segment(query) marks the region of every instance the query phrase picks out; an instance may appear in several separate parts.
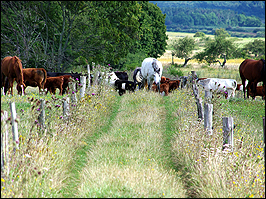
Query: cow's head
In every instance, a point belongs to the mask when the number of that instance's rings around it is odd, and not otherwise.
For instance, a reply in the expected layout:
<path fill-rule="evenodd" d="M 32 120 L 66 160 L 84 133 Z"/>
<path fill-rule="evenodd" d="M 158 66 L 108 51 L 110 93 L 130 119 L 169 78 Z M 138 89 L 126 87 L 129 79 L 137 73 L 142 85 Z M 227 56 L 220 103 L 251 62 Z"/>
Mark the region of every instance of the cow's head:
<path fill-rule="evenodd" d="M 159 91 L 160 89 L 160 82 L 161 78 L 159 73 L 155 72 L 157 73 L 154 73 L 154 81 L 158 89 Z M 160 69 L 159 70 L 160 72 Z"/>

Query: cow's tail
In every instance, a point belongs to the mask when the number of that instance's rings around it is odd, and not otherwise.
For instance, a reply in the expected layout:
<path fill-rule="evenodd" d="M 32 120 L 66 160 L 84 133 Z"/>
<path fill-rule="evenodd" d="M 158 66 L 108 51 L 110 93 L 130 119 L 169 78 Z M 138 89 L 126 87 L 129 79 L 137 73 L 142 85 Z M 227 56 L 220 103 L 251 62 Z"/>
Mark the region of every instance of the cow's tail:
<path fill-rule="evenodd" d="M 45 69 L 42 69 L 43 73 L 44 73 L 44 77 L 42 83 L 41 82 L 42 89 L 44 89 L 44 85 L 46 81 L 47 77 L 47 73 Z"/>

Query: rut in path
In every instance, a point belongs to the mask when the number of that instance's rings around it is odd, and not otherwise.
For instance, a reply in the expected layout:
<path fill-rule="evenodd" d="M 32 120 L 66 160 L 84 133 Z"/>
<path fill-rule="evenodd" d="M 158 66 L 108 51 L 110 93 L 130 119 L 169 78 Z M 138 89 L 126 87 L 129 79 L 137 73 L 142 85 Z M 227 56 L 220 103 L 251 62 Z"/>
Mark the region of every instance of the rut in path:
<path fill-rule="evenodd" d="M 117 97 L 120 99 L 116 104 L 111 115 L 105 125 L 99 131 L 100 136 L 98 136 L 94 143 L 90 145 L 86 155 L 84 155 L 83 164 L 80 168 L 76 179 L 72 179 L 72 188 L 70 188 L 74 197 L 187 197 L 186 192 L 180 178 L 170 165 L 169 157 L 171 156 L 170 151 L 169 138 L 165 135 L 166 129 L 166 110 L 161 96 L 158 97 L 158 93 L 141 91 Z"/>

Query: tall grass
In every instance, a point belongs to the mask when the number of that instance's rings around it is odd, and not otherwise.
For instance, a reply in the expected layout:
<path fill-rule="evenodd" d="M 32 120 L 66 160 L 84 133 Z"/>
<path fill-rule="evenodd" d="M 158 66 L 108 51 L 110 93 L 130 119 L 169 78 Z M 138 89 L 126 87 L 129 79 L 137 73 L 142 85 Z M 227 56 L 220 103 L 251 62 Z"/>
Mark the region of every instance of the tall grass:
<path fill-rule="evenodd" d="M 116 93 L 111 90 L 102 91 L 100 95 L 97 95 L 97 88 L 91 88 L 90 93 L 86 94 L 84 98 L 77 104 L 70 106 L 71 117 L 68 121 L 62 120 L 62 104 L 59 98 L 53 97 L 51 95 L 41 96 L 33 94 L 22 96 L 13 95 L 15 97 L 5 96 L 1 96 L 1 110 L 8 110 L 7 102 L 15 100 L 17 108 L 19 103 L 22 110 L 16 108 L 18 113 L 19 121 L 18 126 L 20 143 L 19 148 L 14 155 L 12 152 L 12 144 L 10 144 L 9 150 L 11 159 L 9 163 L 10 170 L 10 174 L 5 173 L 1 177 L 1 197 L 62 197 L 62 188 L 66 186 L 71 173 L 69 170 L 75 159 L 76 151 L 81 147 L 88 144 L 84 140 L 84 138 L 93 136 L 95 130 L 101 126 L 100 119 L 107 118 L 112 106 Z M 38 105 L 40 98 L 44 98 L 47 102 L 46 107 L 46 121 L 47 131 L 41 131 L 38 126 L 37 115 L 38 117 Z M 8 143 L 12 143 L 11 135 Z M 9 133 L 11 131 L 9 126 Z"/>
<path fill-rule="evenodd" d="M 220 197 L 224 198 L 233 197 L 265 197 L 265 167 L 263 135 L 262 124 L 262 117 L 264 114 L 265 101 L 252 101 L 244 102 L 236 100 L 229 101 L 218 99 L 213 101 L 214 110 L 213 121 L 213 135 L 208 136 L 203 127 L 203 122 L 197 121 L 196 105 L 195 100 L 190 91 L 180 90 L 169 96 L 167 100 L 167 109 L 172 110 L 173 121 L 176 125 L 172 126 L 171 129 L 176 132 L 175 138 L 172 144 L 173 150 L 173 162 L 175 162 L 176 168 L 181 174 L 183 180 L 186 184 L 187 189 L 190 196 L 205 197 Z M 223 136 L 222 133 L 222 116 L 233 116 L 235 128 L 234 131 L 234 151 L 229 153 L 222 151 Z M 242 108 L 242 112 L 235 109 L 239 104 Z M 258 112 L 258 115 L 254 116 L 253 112 Z"/>

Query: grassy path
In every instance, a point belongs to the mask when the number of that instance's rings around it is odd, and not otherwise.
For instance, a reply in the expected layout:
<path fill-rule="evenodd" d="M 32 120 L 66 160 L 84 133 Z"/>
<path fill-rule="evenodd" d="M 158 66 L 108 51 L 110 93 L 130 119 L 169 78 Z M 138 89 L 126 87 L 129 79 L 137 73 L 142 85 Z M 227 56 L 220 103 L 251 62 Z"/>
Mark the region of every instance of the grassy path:
<path fill-rule="evenodd" d="M 152 92 L 148 94 L 144 91 L 134 93 L 122 96 L 118 101 L 109 120 L 105 122 L 107 124 L 101 128 L 101 132 L 93 144 L 90 144 L 86 150 L 87 154 L 83 154 L 85 150 L 82 150 L 82 154 L 79 154 L 80 158 L 82 170 L 76 168 L 76 173 L 73 177 L 79 180 L 72 180 L 73 186 L 68 188 L 75 197 L 186 197 L 184 189 L 180 179 L 172 168 L 170 157 L 170 152 L 171 146 L 169 145 L 171 137 L 165 135 L 167 126 L 165 121 L 166 117 L 166 110 L 163 102 L 163 98 Z M 68 198 L 72 195 L 64 195 Z"/>

